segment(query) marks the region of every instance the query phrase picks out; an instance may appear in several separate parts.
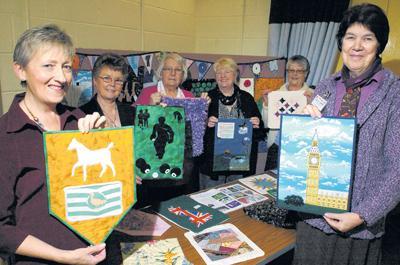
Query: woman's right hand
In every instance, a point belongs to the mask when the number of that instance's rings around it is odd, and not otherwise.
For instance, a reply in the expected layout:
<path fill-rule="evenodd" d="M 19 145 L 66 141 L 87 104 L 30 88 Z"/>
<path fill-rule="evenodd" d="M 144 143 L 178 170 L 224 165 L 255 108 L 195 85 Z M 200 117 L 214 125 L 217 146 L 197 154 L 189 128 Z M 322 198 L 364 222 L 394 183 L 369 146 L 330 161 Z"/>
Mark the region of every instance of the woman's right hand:
<path fill-rule="evenodd" d="M 214 116 L 210 116 L 208 120 L 208 127 L 213 128 L 211 127 L 215 127 L 216 123 L 218 122 L 218 118 L 217 118 Z"/>
<path fill-rule="evenodd" d="M 81 248 L 69 251 L 64 251 L 60 261 L 62 263 L 68 264 L 89 265 L 94 265 L 104 260 L 106 256 L 106 244 L 102 243 L 94 246 L 89 246 L 85 248 Z"/>
<path fill-rule="evenodd" d="M 321 112 L 319 110 L 316 106 L 309 104 L 308 105 L 307 104 L 303 110 L 303 113 L 306 114 L 312 115 L 310 116 L 313 118 L 321 118 L 322 116 Z"/>
<path fill-rule="evenodd" d="M 150 105 L 159 105 L 161 101 L 162 96 L 161 93 L 157 92 L 156 92 L 150 95 Z"/>
<path fill-rule="evenodd" d="M 106 120 L 105 116 L 101 116 L 98 112 L 94 112 L 93 114 L 87 114 L 84 118 L 80 118 L 78 121 L 78 129 L 83 133 L 88 133 L 90 129 L 104 128 L 106 121 Z"/>
<path fill-rule="evenodd" d="M 267 89 L 262 96 L 263 104 L 264 107 L 268 107 L 268 94 L 273 91 L 275 91 L 271 89 Z"/>

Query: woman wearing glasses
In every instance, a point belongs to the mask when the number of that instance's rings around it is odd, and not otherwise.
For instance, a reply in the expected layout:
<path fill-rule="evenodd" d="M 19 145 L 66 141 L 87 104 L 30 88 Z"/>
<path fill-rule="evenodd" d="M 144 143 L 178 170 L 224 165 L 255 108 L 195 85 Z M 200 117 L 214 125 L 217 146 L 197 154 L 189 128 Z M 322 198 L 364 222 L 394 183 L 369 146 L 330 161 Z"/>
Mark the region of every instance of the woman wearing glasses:
<path fill-rule="evenodd" d="M 304 95 L 307 97 L 307 101 L 310 102 L 314 90 L 309 87 L 305 81 L 309 73 L 310 67 L 308 60 L 304 56 L 300 55 L 295 55 L 289 58 L 286 66 L 287 76 L 287 83 L 281 86 L 278 91 L 304 91 Z M 265 170 L 274 169 L 277 165 L 278 145 L 277 140 L 278 140 L 277 136 L 280 131 L 275 129 L 270 129 L 268 135 L 267 141 L 268 155 Z M 268 124 L 268 93 L 272 91 L 267 91 L 262 98 L 262 117 L 264 124 Z"/>
<path fill-rule="evenodd" d="M 183 81 L 187 78 L 187 68 L 183 57 L 176 53 L 166 53 L 162 59 L 159 66 L 157 71 L 157 75 L 160 80 L 156 86 L 149 87 L 143 89 L 135 103 L 137 105 L 156 105 L 160 104 L 162 96 L 165 96 L 175 98 L 192 98 L 194 97 L 192 93 L 179 87 Z"/>
<path fill-rule="evenodd" d="M 93 83 L 96 93 L 94 97 L 87 103 L 81 106 L 80 108 L 85 114 L 90 114 L 97 112 L 106 117 L 106 127 L 110 127 L 112 128 L 131 125 L 134 125 L 134 108 L 129 105 L 121 103 L 116 100 L 120 94 L 127 76 L 129 67 L 124 58 L 117 54 L 107 53 L 98 57 L 93 68 Z"/>

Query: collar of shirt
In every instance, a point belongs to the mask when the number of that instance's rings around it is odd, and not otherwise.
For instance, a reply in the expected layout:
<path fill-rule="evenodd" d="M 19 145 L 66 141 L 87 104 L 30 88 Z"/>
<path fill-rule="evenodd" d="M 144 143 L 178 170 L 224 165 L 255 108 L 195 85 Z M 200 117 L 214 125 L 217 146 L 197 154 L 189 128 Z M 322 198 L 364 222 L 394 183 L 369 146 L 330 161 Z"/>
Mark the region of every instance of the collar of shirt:
<path fill-rule="evenodd" d="M 15 95 L 13 102 L 10 107 L 8 112 L 9 118 L 7 122 L 7 132 L 10 133 L 15 132 L 29 128 L 27 127 L 38 129 L 36 130 L 41 130 L 25 113 L 21 108 L 19 104 L 23 99 L 25 95 L 25 92 Z M 70 108 L 62 104 L 58 104 L 56 108 L 57 112 L 60 116 L 61 126 L 61 130 L 65 129 L 65 125 L 71 120 L 76 120 L 79 118 L 76 112 L 71 110 L 74 108 Z"/>
<path fill-rule="evenodd" d="M 161 95 L 166 96 L 166 93 L 165 88 L 162 82 L 163 81 L 159 81 L 157 84 L 157 90 Z M 178 86 L 177 89 L 177 97 L 175 98 L 185 98 L 185 96 L 182 91 Z"/>

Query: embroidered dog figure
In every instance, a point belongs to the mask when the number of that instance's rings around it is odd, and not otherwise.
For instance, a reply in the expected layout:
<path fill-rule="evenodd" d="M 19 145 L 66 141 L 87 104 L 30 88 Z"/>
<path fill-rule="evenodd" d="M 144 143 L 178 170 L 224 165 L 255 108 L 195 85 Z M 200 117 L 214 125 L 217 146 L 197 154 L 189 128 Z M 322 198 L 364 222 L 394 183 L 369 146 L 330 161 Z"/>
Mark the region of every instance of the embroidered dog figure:
<path fill-rule="evenodd" d="M 112 162 L 110 149 L 114 146 L 113 141 L 105 148 L 95 150 L 91 150 L 86 147 L 81 143 L 80 144 L 74 137 L 68 147 L 69 151 L 75 150 L 77 151 L 78 161 L 74 165 L 72 169 L 72 176 L 74 176 L 76 168 L 81 166 L 83 170 L 83 180 L 86 181 L 87 175 L 87 166 L 93 166 L 91 165 L 101 164 L 102 170 L 99 176 L 100 178 L 105 172 L 108 165 L 111 169 L 115 178 L 115 170 L 114 165 Z"/>

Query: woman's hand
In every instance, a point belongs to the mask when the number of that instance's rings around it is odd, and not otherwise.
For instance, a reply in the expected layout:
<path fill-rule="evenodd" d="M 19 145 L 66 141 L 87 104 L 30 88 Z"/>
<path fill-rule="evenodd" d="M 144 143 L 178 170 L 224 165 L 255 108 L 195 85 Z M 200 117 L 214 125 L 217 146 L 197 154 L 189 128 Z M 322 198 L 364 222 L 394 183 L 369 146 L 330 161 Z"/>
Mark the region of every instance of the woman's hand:
<path fill-rule="evenodd" d="M 307 102 L 308 104 L 311 103 L 312 95 L 313 97 L 313 92 L 312 92 L 308 90 L 304 91 L 303 95 L 307 98 Z"/>
<path fill-rule="evenodd" d="M 90 129 L 104 128 L 106 120 L 105 116 L 99 116 L 101 115 L 97 112 L 92 113 L 94 114 L 89 114 L 84 117 L 85 118 L 80 118 L 78 121 L 78 129 L 83 133 L 88 133 Z"/>
<path fill-rule="evenodd" d="M 260 120 L 258 117 L 251 117 L 250 120 L 251 124 L 252 122 L 253 128 L 259 128 Z"/>
<path fill-rule="evenodd" d="M 211 98 L 209 97 L 207 92 L 202 92 L 200 98 L 202 98 L 206 99 L 208 106 L 210 104 L 211 100 Z"/>
<path fill-rule="evenodd" d="M 262 96 L 263 104 L 264 107 L 268 107 L 268 94 L 273 91 L 275 90 L 269 89 L 267 90 L 266 90 Z"/>
<path fill-rule="evenodd" d="M 138 176 L 136 176 L 136 184 L 141 185 L 142 183 L 142 179 Z"/>
<path fill-rule="evenodd" d="M 347 213 L 325 213 L 323 217 L 326 221 L 332 228 L 336 230 L 344 233 L 349 231 L 362 224 L 363 224 L 364 221 L 357 213 L 353 213 L 349 212 Z"/>
<path fill-rule="evenodd" d="M 210 116 L 208 120 L 208 127 L 213 128 L 211 127 L 215 127 L 216 123 L 218 122 L 218 118 L 217 118 L 214 116 Z"/>
<path fill-rule="evenodd" d="M 161 101 L 162 96 L 161 93 L 157 92 L 156 92 L 150 95 L 150 105 L 159 105 Z"/>
<path fill-rule="evenodd" d="M 303 113 L 306 114 L 312 115 L 310 116 L 313 118 L 321 118 L 322 116 L 321 112 L 319 110 L 316 106 L 309 104 L 308 105 L 307 104 L 303 110 Z"/>
<path fill-rule="evenodd" d="M 107 246 L 103 243 L 101 244 L 84 248 L 80 248 L 75 250 L 67 251 L 63 251 L 63 254 L 61 255 L 61 259 L 59 262 L 67 264 L 91 265 L 92 265 L 96 264 L 104 260 L 106 256 L 106 251 L 105 246 Z"/>
<path fill-rule="evenodd" d="M 90 246 L 85 248 L 81 248 L 73 250 L 63 250 L 55 247 L 31 235 L 28 235 L 16 250 L 16 254 L 37 258 L 53 261 L 63 264 L 93 265 L 98 263 L 105 259 L 106 255 L 106 246 L 104 243 L 94 246 Z"/>

